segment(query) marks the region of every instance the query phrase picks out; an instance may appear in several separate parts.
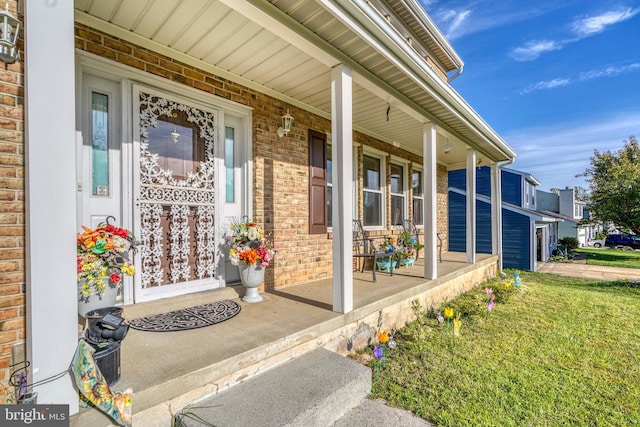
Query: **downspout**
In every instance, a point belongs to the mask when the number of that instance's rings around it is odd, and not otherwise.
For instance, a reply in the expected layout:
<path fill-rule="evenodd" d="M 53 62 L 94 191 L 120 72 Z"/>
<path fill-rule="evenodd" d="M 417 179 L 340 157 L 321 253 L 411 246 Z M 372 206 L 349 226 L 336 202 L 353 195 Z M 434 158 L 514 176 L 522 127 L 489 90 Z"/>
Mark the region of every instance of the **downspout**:
<path fill-rule="evenodd" d="M 502 230 L 502 198 L 501 193 L 502 189 L 501 172 L 503 168 L 510 165 L 515 161 L 515 156 L 506 161 L 501 164 L 498 161 L 496 164 L 496 177 L 500 182 L 499 191 L 501 192 L 497 195 L 499 198 L 499 205 L 497 210 L 498 214 L 498 240 L 497 244 L 498 248 L 498 270 L 502 275 L 503 269 L 503 254 L 502 243 L 503 239 Z"/>
<path fill-rule="evenodd" d="M 458 69 L 456 73 L 447 79 L 447 83 L 450 83 L 458 77 L 462 73 L 464 66 L 465 65 L 461 65 Z"/>

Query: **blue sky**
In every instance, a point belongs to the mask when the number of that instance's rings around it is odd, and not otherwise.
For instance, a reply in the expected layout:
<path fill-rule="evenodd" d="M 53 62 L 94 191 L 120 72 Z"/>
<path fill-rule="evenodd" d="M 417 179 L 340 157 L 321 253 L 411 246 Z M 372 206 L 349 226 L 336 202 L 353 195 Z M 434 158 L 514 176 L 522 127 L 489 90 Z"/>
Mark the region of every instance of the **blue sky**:
<path fill-rule="evenodd" d="M 619 150 L 631 134 L 640 137 L 640 1 L 516 0 L 419 0 L 425 9 L 461 57 L 465 64 L 462 74 L 451 83 L 454 88 L 519 155 L 511 168 L 530 173 L 541 182 L 540 190 L 578 186 L 589 188 L 584 178 L 574 177 L 589 168 L 594 151 Z"/>

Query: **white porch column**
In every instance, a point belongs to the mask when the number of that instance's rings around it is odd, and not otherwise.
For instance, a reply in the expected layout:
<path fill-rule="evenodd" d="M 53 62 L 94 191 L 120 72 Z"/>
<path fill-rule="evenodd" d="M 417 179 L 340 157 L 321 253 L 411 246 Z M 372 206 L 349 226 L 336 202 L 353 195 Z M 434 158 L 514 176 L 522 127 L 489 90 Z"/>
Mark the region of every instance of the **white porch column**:
<path fill-rule="evenodd" d="M 423 192 L 424 196 L 423 200 L 424 234 L 424 278 L 429 279 L 436 279 L 437 277 L 437 178 L 436 149 L 437 126 L 430 123 L 423 126 Z"/>
<path fill-rule="evenodd" d="M 492 241 L 492 254 L 499 254 L 499 261 L 498 268 L 501 272 L 503 268 L 502 259 L 502 218 L 501 185 L 501 169 L 497 167 L 497 163 L 490 166 L 491 187 Z"/>
<path fill-rule="evenodd" d="M 352 227 L 353 214 L 352 177 L 353 168 L 352 149 L 352 70 L 344 64 L 340 64 L 332 69 L 331 78 L 332 114 L 332 132 L 333 186 L 332 194 L 333 258 L 333 311 L 343 313 L 353 311 Z"/>
<path fill-rule="evenodd" d="M 469 149 L 467 151 L 466 162 L 466 261 L 470 264 L 474 264 L 476 259 L 476 154 L 475 150 Z"/>
<path fill-rule="evenodd" d="M 31 363 L 29 370 L 35 382 L 63 373 L 62 377 L 34 388 L 38 395 L 38 404 L 70 404 L 70 414 L 78 413 L 78 395 L 67 372 L 78 341 L 77 327 L 76 244 L 75 107 L 74 24 L 73 2 L 37 2 L 24 2 L 25 117 L 25 156 L 26 294 L 26 344 L 27 358 Z"/>

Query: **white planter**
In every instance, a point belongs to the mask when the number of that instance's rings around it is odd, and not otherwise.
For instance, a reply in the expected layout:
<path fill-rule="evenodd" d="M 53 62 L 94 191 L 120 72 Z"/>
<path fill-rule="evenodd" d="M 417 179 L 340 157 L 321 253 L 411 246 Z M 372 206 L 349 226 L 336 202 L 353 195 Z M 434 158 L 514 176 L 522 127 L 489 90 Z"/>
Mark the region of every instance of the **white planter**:
<path fill-rule="evenodd" d="M 258 288 L 264 281 L 264 276 L 265 268 L 260 267 L 260 263 L 256 263 L 249 265 L 243 262 L 240 262 L 239 267 L 240 277 L 243 284 L 247 290 L 245 295 L 242 300 L 249 303 L 259 302 L 263 300 L 259 293 Z"/>
<path fill-rule="evenodd" d="M 111 282 L 107 276 L 102 279 L 105 283 L 105 288 L 102 295 L 98 295 L 94 294 L 90 295 L 82 295 L 81 291 L 83 286 L 84 280 L 85 279 L 78 281 L 78 312 L 80 316 L 85 317 L 85 314 L 90 311 L 96 309 L 115 306 L 119 287 Z"/>

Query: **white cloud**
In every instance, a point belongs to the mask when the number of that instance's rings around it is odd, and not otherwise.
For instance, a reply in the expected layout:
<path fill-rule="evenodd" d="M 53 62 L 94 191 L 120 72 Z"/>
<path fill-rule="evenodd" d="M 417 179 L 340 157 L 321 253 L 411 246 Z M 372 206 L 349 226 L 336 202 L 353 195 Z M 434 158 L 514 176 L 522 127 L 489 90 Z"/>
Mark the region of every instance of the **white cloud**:
<path fill-rule="evenodd" d="M 633 63 L 633 64 L 617 67 L 611 66 L 601 69 L 584 72 L 579 74 L 579 80 L 582 81 L 590 80 L 595 78 L 612 77 L 631 72 L 640 71 L 640 63 Z"/>
<path fill-rule="evenodd" d="M 562 78 L 557 78 L 552 80 L 546 81 L 542 81 L 528 86 L 520 92 L 523 94 L 527 94 L 531 92 L 539 90 L 550 89 L 571 84 L 570 79 Z"/>
<path fill-rule="evenodd" d="M 590 166 L 590 159 L 596 149 L 601 152 L 607 150 L 616 151 L 622 148 L 624 140 L 628 140 L 630 135 L 640 135 L 640 111 L 626 111 L 610 117 L 603 117 L 597 121 L 563 123 L 554 127 L 547 124 L 538 127 L 518 129 L 501 133 L 503 137 L 516 151 L 518 155 L 516 162 L 510 168 L 529 173 L 536 177 L 541 183 L 540 189 L 569 186 L 573 187 L 577 185 L 588 188 L 586 181 L 581 177 L 576 178 L 576 175 L 581 174 Z"/>
<path fill-rule="evenodd" d="M 520 47 L 514 49 L 508 54 L 517 61 L 529 61 L 534 60 L 541 56 L 543 53 L 560 49 L 563 47 L 555 41 L 551 40 L 538 40 L 534 41 L 531 41 Z"/>
<path fill-rule="evenodd" d="M 613 10 L 594 16 L 580 18 L 574 21 L 571 26 L 572 30 L 577 37 L 582 38 L 588 37 L 605 31 L 607 27 L 628 20 L 638 13 L 640 9 L 635 9 L 627 8 L 625 9 L 621 9 Z"/>

